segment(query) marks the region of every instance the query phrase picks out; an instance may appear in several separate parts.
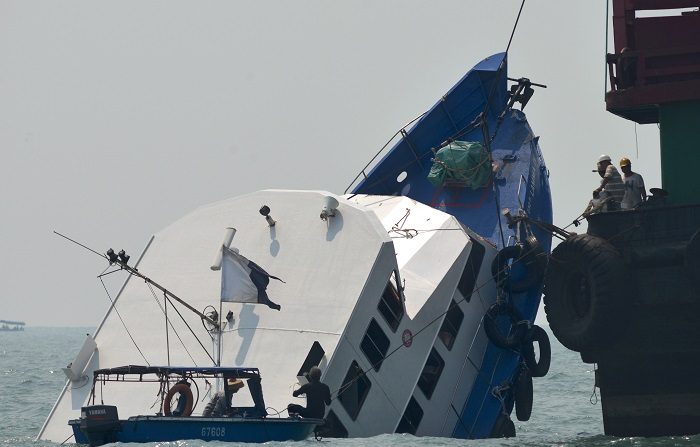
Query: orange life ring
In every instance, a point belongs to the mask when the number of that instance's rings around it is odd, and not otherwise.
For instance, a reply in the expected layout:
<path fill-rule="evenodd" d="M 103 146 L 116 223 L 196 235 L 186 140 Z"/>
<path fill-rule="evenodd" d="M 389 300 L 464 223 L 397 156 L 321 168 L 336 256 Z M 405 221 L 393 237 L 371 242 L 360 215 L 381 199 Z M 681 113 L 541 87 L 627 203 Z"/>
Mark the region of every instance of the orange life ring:
<path fill-rule="evenodd" d="M 188 416 L 192 413 L 194 400 L 192 391 L 188 383 L 180 382 L 170 388 L 163 402 L 163 412 L 165 416 L 173 416 L 171 409 L 171 401 L 176 394 L 179 394 L 178 403 L 175 416 L 180 416 L 184 417 Z"/>

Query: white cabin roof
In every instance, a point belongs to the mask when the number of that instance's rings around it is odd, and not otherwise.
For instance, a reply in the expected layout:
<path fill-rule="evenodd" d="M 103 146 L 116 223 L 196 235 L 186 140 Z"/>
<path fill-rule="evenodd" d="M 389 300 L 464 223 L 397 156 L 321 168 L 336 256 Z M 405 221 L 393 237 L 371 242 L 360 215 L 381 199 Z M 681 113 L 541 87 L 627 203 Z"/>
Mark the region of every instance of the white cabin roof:
<path fill-rule="evenodd" d="M 197 309 L 202 310 L 209 305 L 219 311 L 220 272 L 209 269 L 227 227 L 234 227 L 237 231 L 231 246 L 285 283 L 272 280 L 267 289 L 270 299 L 283 307 L 279 312 L 262 305 L 221 303 L 222 316 L 234 312 L 233 324 L 226 329 L 222 339 L 222 366 L 258 367 L 263 377 L 263 388 L 267 406 L 282 410 L 290 401 L 297 374 L 313 342 L 319 342 L 326 353 L 322 366 L 328 363 L 371 279 L 382 290 L 392 271 L 397 270 L 410 286 L 405 292 L 407 316 L 414 318 L 463 251 L 469 238 L 452 216 L 404 197 L 338 196 L 318 191 L 266 190 L 225 200 L 198 208 L 155 234 L 138 265 L 139 271 L 165 287 Z M 116 302 L 116 311 L 110 309 L 95 335 L 97 350 L 85 371 L 91 378 L 93 369 L 135 364 L 168 365 L 162 294 L 155 289 L 155 296 L 143 281 L 132 278 L 125 285 Z M 86 404 L 90 386 L 73 386 L 69 381 L 38 437 L 59 442 L 69 435 L 68 420 L 79 417 L 80 407 Z M 169 336 L 170 364 L 209 366 L 213 363 L 180 318 L 168 304 L 171 327 Z M 104 402 L 117 405 L 120 417 L 157 412 L 152 392 L 137 388 L 143 384 L 112 384 Z M 211 339 L 197 315 L 177 305 L 187 323 L 209 351 L 213 351 Z M 336 216 L 323 220 L 319 217 L 326 196 L 339 200 Z M 276 224 L 270 227 L 258 210 L 266 204 Z"/>

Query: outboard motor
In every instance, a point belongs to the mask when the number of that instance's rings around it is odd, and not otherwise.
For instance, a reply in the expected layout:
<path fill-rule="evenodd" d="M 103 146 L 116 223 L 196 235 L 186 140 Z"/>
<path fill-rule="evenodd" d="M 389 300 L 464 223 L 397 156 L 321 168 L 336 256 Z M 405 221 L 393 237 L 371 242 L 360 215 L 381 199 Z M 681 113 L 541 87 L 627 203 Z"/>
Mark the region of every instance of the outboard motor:
<path fill-rule="evenodd" d="M 116 406 L 104 405 L 94 405 L 81 408 L 81 415 L 80 428 L 86 436 L 91 447 L 99 446 L 117 441 L 117 432 L 120 431 L 120 423 Z"/>

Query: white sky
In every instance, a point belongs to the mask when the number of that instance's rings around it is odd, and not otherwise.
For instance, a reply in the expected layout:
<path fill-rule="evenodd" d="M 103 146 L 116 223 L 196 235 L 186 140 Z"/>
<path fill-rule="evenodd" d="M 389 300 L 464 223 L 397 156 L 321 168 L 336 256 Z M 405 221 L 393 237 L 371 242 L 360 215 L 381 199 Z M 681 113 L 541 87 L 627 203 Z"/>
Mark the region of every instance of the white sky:
<path fill-rule="evenodd" d="M 136 258 L 153 233 L 200 205 L 265 188 L 318 189 L 341 193 L 362 167 L 400 126 L 428 108 L 480 59 L 505 49 L 520 4 L 520 0 L 378 1 L 66 1 L 0 0 L 0 194 L 3 212 L 0 239 L 0 318 L 25 320 L 29 325 L 96 326 L 110 304 L 96 276 L 107 266 L 98 257 L 52 234 L 57 229 L 99 251 L 124 248 Z M 549 87 L 536 92 L 526 111 L 550 170 L 556 223 L 565 226 L 582 210 L 600 178 L 591 172 L 600 153 L 608 153 L 616 160 L 627 154 L 649 187 L 660 186 L 657 125 L 637 126 L 638 150 L 634 124 L 604 112 L 605 1 L 528 0 L 511 47 L 509 76 L 525 76 Z"/>

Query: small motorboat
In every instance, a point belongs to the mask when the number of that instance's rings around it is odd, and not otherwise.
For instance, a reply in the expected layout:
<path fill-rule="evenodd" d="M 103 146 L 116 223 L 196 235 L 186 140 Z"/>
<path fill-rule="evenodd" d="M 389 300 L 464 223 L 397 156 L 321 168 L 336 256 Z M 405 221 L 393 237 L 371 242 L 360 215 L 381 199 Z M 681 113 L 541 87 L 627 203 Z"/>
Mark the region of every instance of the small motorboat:
<path fill-rule="evenodd" d="M 68 421 L 73 430 L 76 443 L 97 446 L 115 442 L 129 443 L 148 442 L 163 442 L 190 439 L 213 440 L 229 442 L 263 442 L 307 439 L 317 425 L 325 423 L 322 419 L 291 417 L 278 417 L 268 414 L 263 397 L 260 372 L 257 368 L 144 366 L 131 365 L 119 367 L 94 370 L 90 404 L 81 408 L 81 418 Z M 123 420 L 119 419 L 117 406 L 104 404 L 104 385 L 109 382 L 143 383 L 144 393 L 153 392 L 156 403 L 160 402 L 157 413 L 133 416 Z M 211 381 L 245 384 L 255 405 L 247 407 L 238 407 L 229 405 L 236 390 L 224 385 L 224 392 L 213 395 L 209 408 L 219 399 L 225 399 L 224 411 L 216 412 L 208 408 L 202 413 L 210 416 L 192 416 L 193 411 L 200 401 L 200 386 L 205 386 L 209 393 L 213 388 Z M 96 400 L 96 392 L 98 388 L 100 396 Z"/>

